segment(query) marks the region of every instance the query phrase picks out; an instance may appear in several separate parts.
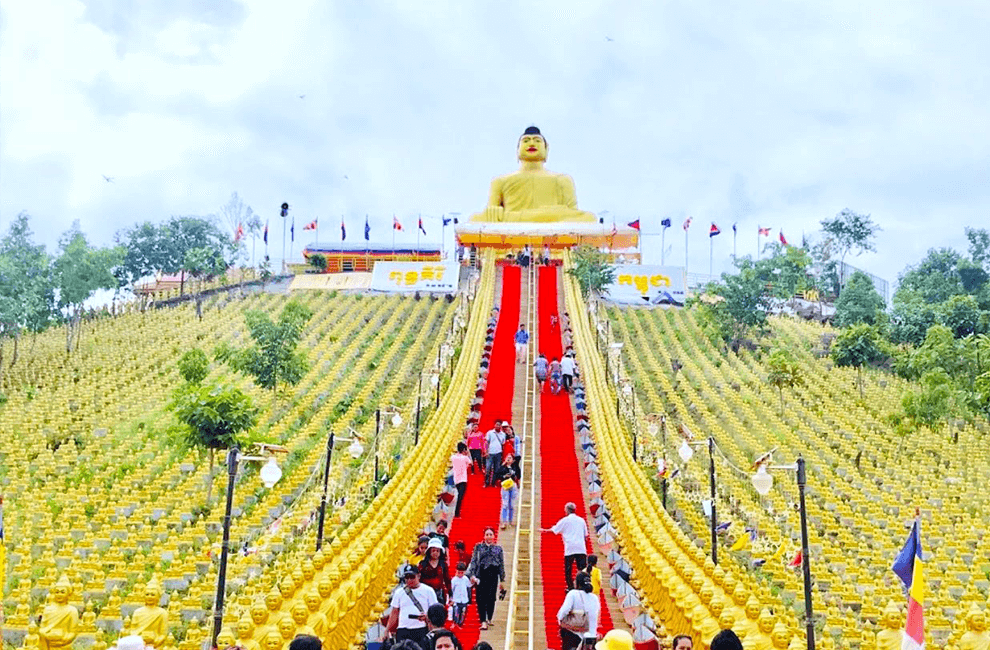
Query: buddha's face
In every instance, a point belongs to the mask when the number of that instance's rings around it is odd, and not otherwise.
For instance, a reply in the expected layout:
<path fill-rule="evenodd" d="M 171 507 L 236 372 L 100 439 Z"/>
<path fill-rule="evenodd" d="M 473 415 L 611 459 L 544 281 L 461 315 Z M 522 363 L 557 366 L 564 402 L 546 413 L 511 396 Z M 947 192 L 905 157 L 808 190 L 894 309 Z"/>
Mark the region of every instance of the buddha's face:
<path fill-rule="evenodd" d="M 317 587 L 319 596 L 323 599 L 329 598 L 333 590 L 333 586 L 331 582 L 328 578 L 324 577 L 319 580 Z"/>
<path fill-rule="evenodd" d="M 782 650 L 788 647 L 790 640 L 790 632 L 782 623 L 774 626 L 771 635 L 771 641 L 775 648 Z"/>
<path fill-rule="evenodd" d="M 711 611 L 716 618 L 720 616 L 724 608 L 725 602 L 721 597 L 716 596 L 711 599 L 710 607 Z"/>
<path fill-rule="evenodd" d="M 520 161 L 532 162 L 539 161 L 545 161 L 547 157 L 547 146 L 546 142 L 542 136 L 537 134 L 530 134 L 521 136 L 518 146 L 518 157 Z"/>
<path fill-rule="evenodd" d="M 701 588 L 699 594 L 702 602 L 706 604 L 706 605 L 711 603 L 714 596 L 714 587 L 709 583 L 705 583 Z"/>
<path fill-rule="evenodd" d="M 289 640 L 293 638 L 295 631 L 296 624 L 292 617 L 283 616 L 278 623 L 278 629 L 283 639 Z"/>
<path fill-rule="evenodd" d="M 55 585 L 52 590 L 52 598 L 55 603 L 61 605 L 67 604 L 69 597 L 69 588 L 64 585 Z"/>
<path fill-rule="evenodd" d="M 739 583 L 732 592 L 732 598 L 735 604 L 740 607 L 744 607 L 746 602 L 747 596 L 745 588 Z"/>
<path fill-rule="evenodd" d="M 308 591 L 305 596 L 305 605 L 309 611 L 314 613 L 318 610 L 320 602 L 320 596 L 318 592 L 312 591 Z"/>
<path fill-rule="evenodd" d="M 249 639 L 253 636 L 254 626 L 253 621 L 248 617 L 243 617 L 238 620 L 235 627 L 238 640 L 239 639 Z"/>
<path fill-rule="evenodd" d="M 987 628 L 987 624 L 985 614 L 983 611 L 977 611 L 970 614 L 968 622 L 971 629 L 977 632 L 984 632 Z"/>
<path fill-rule="evenodd" d="M 218 650 L 224 650 L 234 645 L 236 641 L 233 635 L 229 629 L 223 629 L 217 637 L 217 646 Z"/>
<path fill-rule="evenodd" d="M 306 560 L 303 565 L 301 571 L 303 578 L 307 581 L 312 580 L 315 574 L 315 567 L 314 563 L 310 560 Z"/>
<path fill-rule="evenodd" d="M 250 616 L 255 625 L 258 626 L 265 624 L 267 622 L 268 614 L 267 608 L 261 603 L 255 603 L 250 610 Z"/>
<path fill-rule="evenodd" d="M 293 606 L 291 612 L 292 619 L 295 623 L 295 624 L 300 626 L 305 625 L 309 615 L 309 611 L 305 603 L 298 601 Z"/>
<path fill-rule="evenodd" d="M 144 605 L 148 607 L 155 607 L 159 604 L 161 596 L 160 592 L 153 587 L 146 587 L 144 591 Z"/>
<path fill-rule="evenodd" d="M 281 604 L 282 598 L 280 594 L 274 591 L 268 593 L 265 598 L 265 604 L 269 611 L 277 611 Z"/>
<path fill-rule="evenodd" d="M 283 644 L 283 640 L 279 634 L 273 632 L 266 636 L 263 644 L 264 650 L 281 650 Z"/>
<path fill-rule="evenodd" d="M 757 619 L 760 615 L 760 609 L 761 607 L 759 601 L 754 598 L 756 597 L 751 597 L 747 602 L 745 608 L 746 615 L 750 619 Z"/>
<path fill-rule="evenodd" d="M 730 609 L 726 608 L 721 613 L 718 620 L 719 624 L 722 629 L 730 629 L 734 626 L 735 622 L 735 617 L 732 613 Z"/>
<path fill-rule="evenodd" d="M 770 634 L 774 626 L 775 620 L 772 614 L 770 614 L 769 610 L 764 609 L 759 615 L 758 624 L 759 630 L 765 634 Z"/>
<path fill-rule="evenodd" d="M 897 629 L 899 626 L 899 611 L 894 607 L 888 606 L 884 611 L 881 621 L 881 624 L 888 629 Z"/>

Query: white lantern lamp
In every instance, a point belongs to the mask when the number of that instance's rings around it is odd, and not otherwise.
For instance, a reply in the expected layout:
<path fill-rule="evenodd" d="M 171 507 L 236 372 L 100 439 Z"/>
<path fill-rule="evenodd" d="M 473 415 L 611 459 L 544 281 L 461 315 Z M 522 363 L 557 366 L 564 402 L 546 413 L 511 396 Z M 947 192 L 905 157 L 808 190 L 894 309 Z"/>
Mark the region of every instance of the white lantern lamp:
<path fill-rule="evenodd" d="M 282 478 L 282 472 L 274 456 L 270 456 L 265 464 L 260 471 L 260 477 L 266 488 L 270 489 Z"/>
<path fill-rule="evenodd" d="M 773 482 L 773 476 L 768 472 L 765 464 L 760 464 L 756 473 L 751 478 L 754 489 L 762 496 L 766 496 L 772 488 Z"/>

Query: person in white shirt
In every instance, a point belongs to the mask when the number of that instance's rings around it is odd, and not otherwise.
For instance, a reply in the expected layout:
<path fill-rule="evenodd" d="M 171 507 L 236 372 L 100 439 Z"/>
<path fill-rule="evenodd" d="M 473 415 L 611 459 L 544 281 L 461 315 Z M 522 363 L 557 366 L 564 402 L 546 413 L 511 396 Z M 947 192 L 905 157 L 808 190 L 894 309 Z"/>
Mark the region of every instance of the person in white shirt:
<path fill-rule="evenodd" d="M 467 567 L 464 562 L 459 562 L 456 567 L 456 576 L 451 580 L 452 590 L 453 612 L 453 622 L 455 626 L 463 626 L 466 612 L 470 599 L 471 581 L 465 574 Z"/>
<path fill-rule="evenodd" d="M 586 565 L 587 553 L 587 541 L 589 534 L 586 521 L 576 514 L 576 505 L 572 502 L 568 502 L 565 506 L 565 515 L 550 529 L 540 528 L 541 532 L 561 535 L 564 548 L 564 561 L 565 579 L 568 590 L 574 589 L 574 585 L 572 573 L 573 565 L 577 565 L 578 571 L 583 571 Z"/>
<path fill-rule="evenodd" d="M 557 613 L 557 619 L 560 626 L 560 635 L 562 643 L 562 650 L 574 650 L 584 644 L 590 647 L 598 637 L 598 622 L 600 614 L 600 600 L 593 592 L 590 576 L 582 573 L 577 575 L 577 587 L 568 591 L 563 603 Z M 583 612 L 587 621 L 587 627 L 583 629 L 573 628 L 569 629 L 564 626 L 567 615 L 573 612 Z"/>
<path fill-rule="evenodd" d="M 433 588 L 420 583 L 418 567 L 407 565 L 404 574 L 405 584 L 396 589 L 392 597 L 391 604 L 392 610 L 389 616 L 387 627 L 397 640 L 410 639 L 419 643 L 427 633 L 426 613 L 430 606 L 438 603 L 436 592 Z"/>
<path fill-rule="evenodd" d="M 572 356 L 566 354 L 561 361 L 560 364 L 562 376 L 562 383 L 561 387 L 564 392 L 570 393 L 570 390 L 575 372 L 575 362 Z"/>
<path fill-rule="evenodd" d="M 486 433 L 485 440 L 485 451 L 487 458 L 485 486 L 490 487 L 495 486 L 495 472 L 502 462 L 502 452 L 506 437 L 502 429 L 502 420 L 495 420 L 493 428 Z"/>

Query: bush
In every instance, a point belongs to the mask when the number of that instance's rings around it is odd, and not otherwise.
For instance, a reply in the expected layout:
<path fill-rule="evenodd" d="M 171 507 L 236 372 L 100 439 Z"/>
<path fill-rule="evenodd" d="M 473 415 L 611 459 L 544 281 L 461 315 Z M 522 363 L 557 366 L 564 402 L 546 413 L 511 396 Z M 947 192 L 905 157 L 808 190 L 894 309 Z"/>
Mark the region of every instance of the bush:
<path fill-rule="evenodd" d="M 209 361 L 205 353 L 197 347 L 186 352 L 180 359 L 178 363 L 179 373 L 185 381 L 191 384 L 199 384 L 205 379 L 209 371 Z"/>

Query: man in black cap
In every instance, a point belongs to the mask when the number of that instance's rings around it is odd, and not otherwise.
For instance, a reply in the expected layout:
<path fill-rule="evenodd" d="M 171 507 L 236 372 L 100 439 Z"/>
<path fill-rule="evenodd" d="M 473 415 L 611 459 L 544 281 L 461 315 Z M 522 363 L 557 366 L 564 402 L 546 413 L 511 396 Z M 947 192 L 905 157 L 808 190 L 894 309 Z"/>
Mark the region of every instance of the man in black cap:
<path fill-rule="evenodd" d="M 438 604 L 436 593 L 434 589 L 420 583 L 418 567 L 407 564 L 403 572 L 404 585 L 395 590 L 391 602 L 392 611 L 389 616 L 387 627 L 396 640 L 409 639 L 420 643 L 425 636 L 427 631 L 427 612 L 431 605 Z"/>

